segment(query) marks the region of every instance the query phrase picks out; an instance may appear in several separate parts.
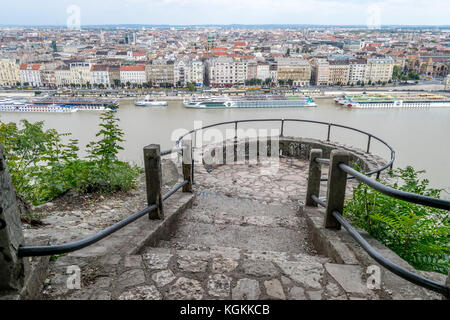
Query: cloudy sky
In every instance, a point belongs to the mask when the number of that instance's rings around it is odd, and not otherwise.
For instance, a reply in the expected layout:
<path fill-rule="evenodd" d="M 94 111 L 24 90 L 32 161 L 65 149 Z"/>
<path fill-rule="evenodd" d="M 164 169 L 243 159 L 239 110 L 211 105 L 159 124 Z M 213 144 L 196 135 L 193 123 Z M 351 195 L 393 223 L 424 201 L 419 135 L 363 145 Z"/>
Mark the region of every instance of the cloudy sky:
<path fill-rule="evenodd" d="M 0 25 L 67 25 L 67 21 L 72 21 L 78 9 L 73 10 L 73 4 L 79 8 L 81 25 L 110 24 L 170 24 L 174 25 L 195 24 L 307 24 L 356 25 L 378 24 L 415 25 L 450 25 L 450 0 L 22 0 L 18 1 L 0 0 L 2 2 L 0 14 Z"/>

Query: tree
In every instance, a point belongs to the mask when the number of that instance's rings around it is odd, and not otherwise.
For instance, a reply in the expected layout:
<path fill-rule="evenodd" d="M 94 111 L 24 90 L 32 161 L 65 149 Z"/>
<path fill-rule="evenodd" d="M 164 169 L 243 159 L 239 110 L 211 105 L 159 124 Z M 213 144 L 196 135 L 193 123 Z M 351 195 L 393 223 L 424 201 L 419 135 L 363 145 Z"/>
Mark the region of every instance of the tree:
<path fill-rule="evenodd" d="M 98 161 L 101 166 L 108 166 L 118 159 L 117 157 L 119 150 L 124 150 L 119 144 L 124 141 L 122 138 L 125 134 L 118 124 L 119 120 L 116 116 L 117 110 L 110 109 L 102 113 L 100 117 L 101 121 L 100 125 L 101 129 L 96 135 L 96 137 L 102 137 L 99 141 L 92 142 L 87 145 L 88 157 L 93 160 Z"/>
<path fill-rule="evenodd" d="M 189 91 L 195 91 L 196 89 L 195 83 L 193 82 L 189 82 L 188 84 L 187 82 L 187 87 Z"/>
<path fill-rule="evenodd" d="M 401 67 L 396 65 L 394 65 L 392 77 L 392 79 L 397 80 L 395 79 L 399 79 L 402 72 Z"/>
<path fill-rule="evenodd" d="M 290 54 L 290 48 L 288 48 L 286 54 L 288 57 Z"/>

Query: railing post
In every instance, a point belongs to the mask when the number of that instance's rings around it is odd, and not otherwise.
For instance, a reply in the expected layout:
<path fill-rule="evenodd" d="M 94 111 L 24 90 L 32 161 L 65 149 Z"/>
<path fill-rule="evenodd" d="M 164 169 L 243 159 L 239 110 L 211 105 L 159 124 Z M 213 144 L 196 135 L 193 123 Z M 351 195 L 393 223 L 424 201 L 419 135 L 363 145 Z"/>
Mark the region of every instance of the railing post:
<path fill-rule="evenodd" d="M 321 158 L 323 153 L 322 149 L 312 149 L 310 152 L 310 158 L 308 178 L 307 185 L 307 189 L 305 205 L 310 206 L 317 207 L 317 203 L 310 197 L 313 195 L 319 196 L 320 189 L 321 169 L 321 164 L 315 161 L 315 158 Z"/>
<path fill-rule="evenodd" d="M 188 183 L 182 187 L 182 191 L 185 192 L 192 192 L 192 172 L 193 168 L 192 155 L 192 141 L 190 140 L 183 140 L 182 144 L 183 148 L 182 154 L 183 154 L 182 164 L 183 178 L 188 181 Z"/>
<path fill-rule="evenodd" d="M 151 145 L 144 147 L 144 160 L 146 179 L 147 201 L 148 206 L 155 204 L 157 205 L 157 208 L 149 213 L 149 219 L 163 219 L 164 217 L 163 203 L 161 194 L 162 182 L 161 158 L 160 153 L 160 145 L 155 144 L 151 144 Z"/>
<path fill-rule="evenodd" d="M 448 270 L 448 275 L 446 281 L 446 285 L 449 289 L 450 291 L 450 267 Z M 450 296 L 445 297 L 449 300 L 450 300 Z"/>
<path fill-rule="evenodd" d="M 327 138 L 327 142 L 331 141 L 330 140 L 331 125 L 332 124 L 328 124 Z"/>
<path fill-rule="evenodd" d="M 280 137 L 283 137 L 284 135 L 284 119 L 282 119 L 281 122 L 281 126 Z"/>
<path fill-rule="evenodd" d="M 370 150 L 371 137 L 369 134 L 368 138 L 367 151 L 366 153 L 371 153 L 369 152 Z"/>
<path fill-rule="evenodd" d="M 12 184 L 10 176 L 5 161 L 3 146 L 0 143 L 0 295 L 3 293 L 11 293 L 20 291 L 24 283 L 25 273 L 24 260 L 18 256 L 18 247 L 23 244 L 24 240 L 23 236 L 19 210 L 17 203 L 15 190 Z"/>
<path fill-rule="evenodd" d="M 327 190 L 326 213 L 324 224 L 325 228 L 335 229 L 339 230 L 341 227 L 340 223 L 333 217 L 332 212 L 334 211 L 343 212 L 345 195 L 347 178 L 347 173 L 341 170 L 338 166 L 341 162 L 348 165 L 349 161 L 349 154 L 347 151 L 339 150 L 334 150 L 331 152 L 330 159 Z"/>

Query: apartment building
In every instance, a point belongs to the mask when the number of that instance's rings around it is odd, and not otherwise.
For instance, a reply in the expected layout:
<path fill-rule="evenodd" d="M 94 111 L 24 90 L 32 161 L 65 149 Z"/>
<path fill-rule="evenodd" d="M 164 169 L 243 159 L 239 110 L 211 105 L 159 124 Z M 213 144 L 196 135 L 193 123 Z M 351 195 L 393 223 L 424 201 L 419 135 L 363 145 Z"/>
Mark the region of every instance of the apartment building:
<path fill-rule="evenodd" d="M 121 66 L 120 69 L 120 79 L 121 83 L 142 84 L 148 81 L 147 80 L 145 65 L 131 65 L 129 66 Z"/>
<path fill-rule="evenodd" d="M 109 66 L 107 65 L 92 65 L 91 68 L 91 74 L 92 84 L 96 84 L 98 85 L 102 84 L 105 86 L 110 86 L 111 84 L 110 78 L 109 75 Z"/>
<path fill-rule="evenodd" d="M 271 78 L 270 67 L 269 63 L 265 62 L 259 62 L 258 61 L 257 66 L 256 78 L 261 80 L 264 81 L 269 78 Z"/>
<path fill-rule="evenodd" d="M 20 70 L 19 65 L 12 59 L 0 59 L 0 85 L 3 86 L 7 86 L 16 85 L 18 81 L 19 82 L 21 81 Z"/>
<path fill-rule="evenodd" d="M 59 86 L 67 86 L 71 84 L 71 79 L 72 79 L 71 75 L 70 66 L 66 65 L 62 65 L 64 66 L 60 66 L 55 69 L 55 77 L 56 85 Z"/>
<path fill-rule="evenodd" d="M 120 65 L 109 65 L 109 78 L 111 85 L 117 85 L 121 82 L 120 79 Z"/>
<path fill-rule="evenodd" d="M 312 77 L 311 75 L 312 81 L 311 81 L 314 85 L 321 86 L 327 86 L 329 83 L 329 64 L 328 60 L 319 58 L 317 58 L 313 60 L 312 65 Z"/>
<path fill-rule="evenodd" d="M 349 84 L 354 84 L 360 83 L 365 80 L 365 74 L 367 65 L 367 61 L 364 59 L 350 59 L 349 62 Z"/>
<path fill-rule="evenodd" d="M 256 61 L 249 61 L 247 67 L 247 79 L 249 80 L 253 79 L 257 79 L 257 67 L 258 65 Z"/>
<path fill-rule="evenodd" d="M 183 87 L 187 85 L 187 83 L 191 83 L 193 82 L 199 85 L 203 85 L 204 69 L 203 62 L 199 60 L 180 59 L 174 62 L 174 85 L 181 84 Z"/>
<path fill-rule="evenodd" d="M 206 73 L 208 77 L 209 85 L 214 86 L 224 86 L 236 84 L 245 84 L 245 81 L 248 80 L 248 60 L 240 58 L 235 58 L 223 56 L 218 57 L 210 59 L 206 65 Z"/>
<path fill-rule="evenodd" d="M 310 85 L 311 75 L 311 67 L 310 63 L 302 58 L 277 58 L 277 74 L 278 80 L 282 80 L 286 82 L 292 80 L 293 85 L 300 86 Z"/>
<path fill-rule="evenodd" d="M 151 64 L 146 67 L 147 78 L 153 85 L 157 85 L 159 86 L 169 84 L 174 85 L 174 61 L 170 60 L 162 59 L 154 59 Z"/>
<path fill-rule="evenodd" d="M 73 62 L 70 62 L 69 66 L 70 68 L 71 83 L 73 84 L 80 85 L 91 83 L 92 83 L 91 74 L 91 63 L 82 61 L 77 61 Z"/>
<path fill-rule="evenodd" d="M 330 60 L 329 63 L 329 79 L 328 83 L 331 85 L 347 85 L 349 81 L 350 67 L 347 61 L 345 60 Z"/>
<path fill-rule="evenodd" d="M 392 76 L 394 64 L 394 60 L 391 58 L 368 58 L 367 61 L 367 65 L 365 73 L 365 82 L 371 81 L 372 82 L 387 82 L 392 79 Z"/>
<path fill-rule="evenodd" d="M 43 84 L 41 76 L 41 64 L 22 64 L 20 68 L 20 79 L 22 83 L 22 84 L 27 83 L 32 86 L 42 86 Z"/>
<path fill-rule="evenodd" d="M 198 85 L 203 85 L 204 79 L 204 65 L 202 61 L 198 60 L 191 60 L 188 65 L 188 66 L 186 74 L 186 81 L 188 82 L 195 83 Z"/>

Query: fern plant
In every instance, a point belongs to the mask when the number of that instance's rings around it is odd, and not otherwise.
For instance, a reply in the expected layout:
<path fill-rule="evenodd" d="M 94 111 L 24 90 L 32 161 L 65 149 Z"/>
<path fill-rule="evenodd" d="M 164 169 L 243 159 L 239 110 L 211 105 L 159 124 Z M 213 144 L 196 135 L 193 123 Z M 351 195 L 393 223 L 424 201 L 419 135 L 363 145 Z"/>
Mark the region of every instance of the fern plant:
<path fill-rule="evenodd" d="M 439 272 L 447 275 L 450 265 L 450 219 L 448 211 L 414 204 L 387 196 L 363 184 L 359 184 L 353 191 L 353 198 L 346 203 L 344 213 L 355 225 L 365 230 L 419 270 Z M 403 191 L 439 198 L 442 190 L 429 188 L 429 180 L 418 177 L 425 171 L 416 171 L 409 165 L 404 169 L 397 169 L 389 173 L 392 178 L 396 178 L 397 182 L 390 186 Z"/>

